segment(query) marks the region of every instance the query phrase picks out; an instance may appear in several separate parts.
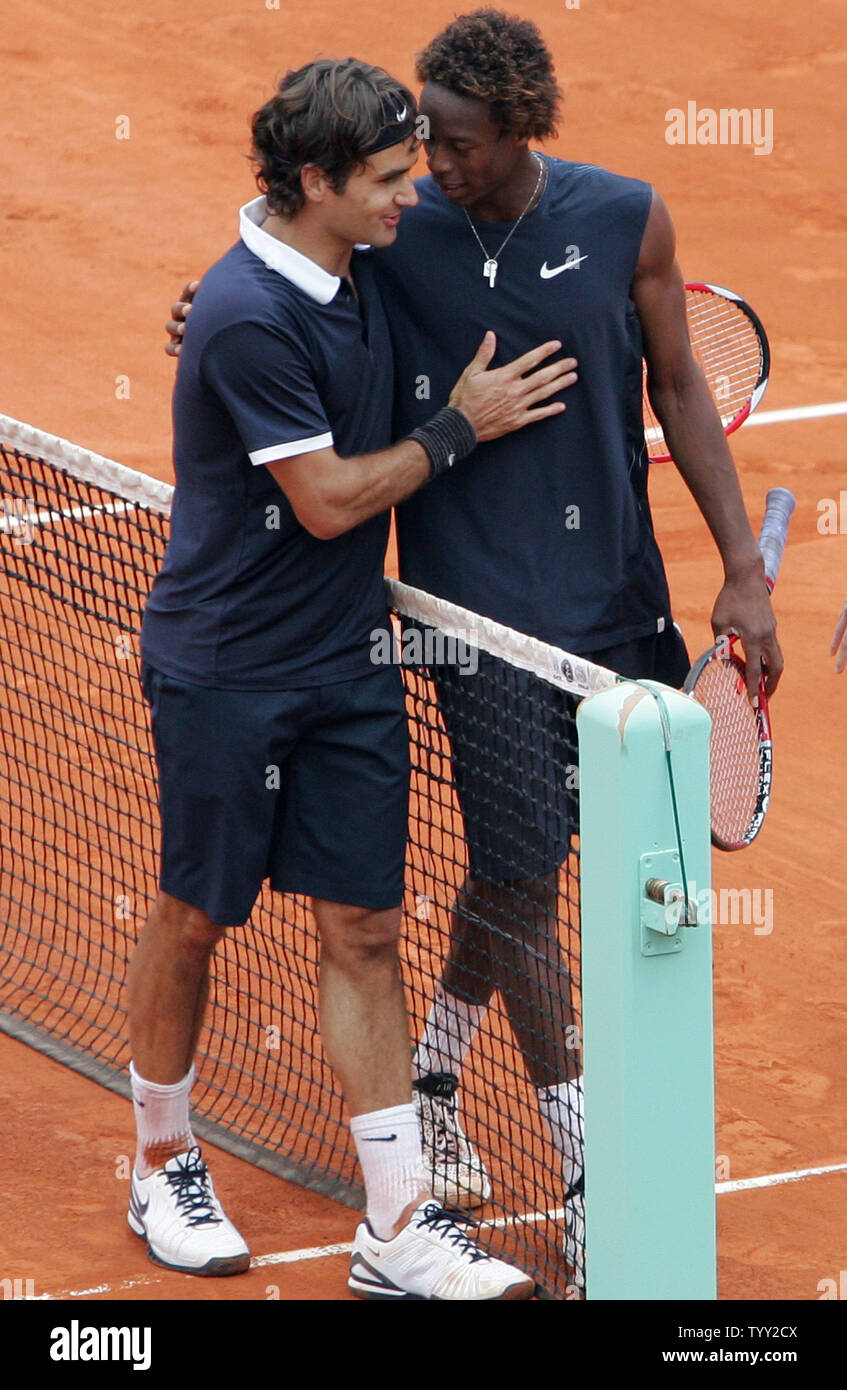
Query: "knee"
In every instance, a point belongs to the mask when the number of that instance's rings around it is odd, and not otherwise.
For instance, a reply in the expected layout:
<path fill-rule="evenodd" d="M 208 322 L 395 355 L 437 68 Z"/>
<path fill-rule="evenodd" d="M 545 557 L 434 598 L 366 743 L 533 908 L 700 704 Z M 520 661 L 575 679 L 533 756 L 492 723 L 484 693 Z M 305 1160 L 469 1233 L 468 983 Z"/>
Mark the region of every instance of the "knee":
<path fill-rule="evenodd" d="M 490 927 L 493 934 L 488 933 L 489 949 L 496 955 L 509 942 L 533 949 L 547 955 L 551 949 L 558 950 L 558 895 L 556 881 L 548 876 L 493 884 L 468 879 L 459 907 L 459 915 L 467 922 L 466 933 L 482 940 L 481 928 Z"/>
<path fill-rule="evenodd" d="M 154 909 L 154 914 L 170 942 L 172 949 L 187 962 L 205 962 L 225 934 L 226 928 L 214 923 L 204 911 L 191 905 L 162 894 Z"/>
<path fill-rule="evenodd" d="M 337 962 L 360 963 L 365 964 L 378 962 L 397 961 L 400 930 L 400 911 L 380 912 L 346 906 L 333 913 L 331 921 L 319 919 L 323 956 Z"/>
<path fill-rule="evenodd" d="M 490 883 L 468 879 L 464 890 L 471 904 L 477 904 L 477 911 L 490 910 L 517 919 L 529 920 L 541 914 L 557 914 L 559 894 L 557 874 L 550 874 L 496 883 Z"/>

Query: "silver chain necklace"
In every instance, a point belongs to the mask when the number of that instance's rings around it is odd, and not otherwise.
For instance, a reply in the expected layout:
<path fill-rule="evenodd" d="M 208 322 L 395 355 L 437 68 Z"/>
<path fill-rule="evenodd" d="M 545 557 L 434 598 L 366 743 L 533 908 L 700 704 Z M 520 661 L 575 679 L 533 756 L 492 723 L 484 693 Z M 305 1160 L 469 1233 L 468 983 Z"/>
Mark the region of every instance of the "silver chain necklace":
<path fill-rule="evenodd" d="M 465 208 L 463 210 L 468 224 L 485 258 L 483 268 L 483 276 L 488 279 L 490 287 L 494 287 L 498 266 L 498 260 L 508 242 L 538 197 L 540 186 L 546 172 L 546 166 L 544 162 L 537 154 L 533 153 L 539 167 L 538 177 L 532 194 L 527 204 L 494 255 L 490 256 L 482 242 Z"/>

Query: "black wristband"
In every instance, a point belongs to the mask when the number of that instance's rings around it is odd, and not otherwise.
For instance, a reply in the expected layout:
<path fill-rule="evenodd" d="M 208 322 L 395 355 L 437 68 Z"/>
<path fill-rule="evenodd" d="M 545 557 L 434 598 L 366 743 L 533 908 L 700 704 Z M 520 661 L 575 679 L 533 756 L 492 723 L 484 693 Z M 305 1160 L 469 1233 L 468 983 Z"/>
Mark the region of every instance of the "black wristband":
<path fill-rule="evenodd" d="M 477 442 L 476 434 L 469 420 L 460 410 L 447 406 L 411 433 L 408 438 L 417 442 L 424 448 L 430 460 L 432 478 L 436 477 L 472 451 Z"/>

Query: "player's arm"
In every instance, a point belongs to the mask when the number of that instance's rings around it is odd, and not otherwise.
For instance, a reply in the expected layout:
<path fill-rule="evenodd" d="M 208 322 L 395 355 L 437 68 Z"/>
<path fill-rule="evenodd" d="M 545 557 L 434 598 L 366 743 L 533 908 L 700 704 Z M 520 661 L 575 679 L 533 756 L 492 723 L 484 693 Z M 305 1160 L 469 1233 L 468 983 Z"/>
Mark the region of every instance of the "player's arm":
<path fill-rule="evenodd" d="M 433 465 L 430 451 L 416 439 L 408 438 L 378 453 L 341 458 L 332 447 L 265 463 L 286 495 L 300 523 L 320 540 L 333 538 L 400 503 L 431 479 Z M 495 334 L 489 333 L 451 392 L 449 405 L 466 419 L 477 442 L 491 440 L 566 409 L 563 402 L 549 402 L 549 398 L 576 381 L 574 358 L 543 366 L 546 359 L 561 348 L 560 342 L 547 342 L 500 368 L 487 370 L 496 348 Z"/>
<path fill-rule="evenodd" d="M 247 320 L 226 324 L 201 347 L 197 364 L 198 378 L 226 407 L 253 466 L 266 466 L 286 496 L 300 524 L 321 540 L 336 537 L 405 499 L 440 470 L 473 450 L 477 442 L 489 440 L 564 411 L 564 402 L 551 399 L 576 380 L 574 358 L 549 363 L 547 359 L 562 348 L 559 341 L 547 342 L 498 369 L 488 370 L 496 348 L 495 334 L 487 332 L 479 349 L 454 386 L 447 407 L 388 450 L 351 457 L 339 456 L 307 351 L 299 333 L 280 323 L 273 328 Z"/>
<path fill-rule="evenodd" d="M 711 620 L 715 634 L 737 633 L 744 646 L 751 699 L 756 695 L 762 661 L 766 665 L 768 694 L 776 688 L 784 663 L 775 632 L 776 625 L 765 580 L 762 558 L 745 510 L 740 485 L 721 422 L 703 373 L 692 355 L 688 337 L 683 278 L 675 259 L 675 233 L 664 201 L 655 193 L 631 291 L 642 323 L 649 397 L 675 462 L 712 533 L 723 561 L 725 581 L 714 605 Z"/>

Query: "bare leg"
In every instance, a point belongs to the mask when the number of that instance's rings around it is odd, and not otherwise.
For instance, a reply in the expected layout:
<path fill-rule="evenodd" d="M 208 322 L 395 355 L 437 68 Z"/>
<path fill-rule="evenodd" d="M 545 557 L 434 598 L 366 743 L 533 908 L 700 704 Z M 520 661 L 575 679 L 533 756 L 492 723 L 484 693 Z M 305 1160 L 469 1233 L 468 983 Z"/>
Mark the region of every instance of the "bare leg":
<path fill-rule="evenodd" d="M 228 1275 L 246 1271 L 251 1260 L 247 1246 L 214 1197 L 192 1129 L 189 1113 L 192 1063 L 207 1001 L 210 957 L 225 931 L 202 911 L 161 891 L 154 903 L 130 966 L 127 985 L 133 1070 L 132 1091 L 137 1127 L 137 1144 L 128 1218 L 131 1229 L 146 1239 L 151 1258 L 164 1265 L 190 1273 Z"/>
<path fill-rule="evenodd" d="M 154 903 L 130 965 L 128 975 L 128 1004 L 131 1050 L 135 1069 L 144 1080 L 170 1086 L 182 1080 L 191 1068 L 207 999 L 209 966 L 213 950 L 225 932 L 202 911 L 161 891 Z M 145 1151 L 145 1160 L 153 1170 L 184 1149 L 182 1137 L 176 1136 L 173 1142 Z"/>
<path fill-rule="evenodd" d="M 316 899 L 313 904 L 321 939 L 320 1002 L 321 1036 L 327 1056 L 353 1116 L 411 1102 L 411 1069 L 408 1021 L 397 950 L 400 927 L 400 908 L 382 913 Z"/>
<path fill-rule="evenodd" d="M 380 913 L 316 899 L 313 904 L 321 939 L 320 1000 L 321 1035 L 325 1051 L 353 1116 L 411 1103 L 411 1060 L 408 1019 L 397 950 L 401 916 L 400 908 Z M 429 1191 L 423 1182 L 393 1228 L 398 1232 Z"/>
<path fill-rule="evenodd" d="M 476 882 L 468 877 L 459 893 L 451 914 L 451 933 L 449 950 L 442 976 L 442 983 L 447 991 L 470 1004 L 487 1007 L 496 986 L 493 970 L 495 959 L 492 955 L 492 943 L 486 915 L 486 905 L 478 895 Z"/>
<path fill-rule="evenodd" d="M 498 885 L 467 879 L 459 899 L 453 921 L 453 935 L 443 978 L 446 989 L 474 1003 L 487 1004 L 495 987 L 500 990 L 533 1084 L 550 1087 L 580 1074 L 577 1021 L 571 998 L 571 980 L 558 938 L 558 875 Z"/>

